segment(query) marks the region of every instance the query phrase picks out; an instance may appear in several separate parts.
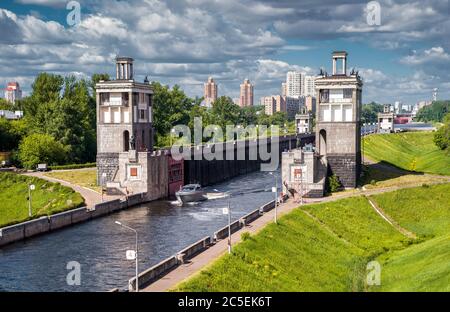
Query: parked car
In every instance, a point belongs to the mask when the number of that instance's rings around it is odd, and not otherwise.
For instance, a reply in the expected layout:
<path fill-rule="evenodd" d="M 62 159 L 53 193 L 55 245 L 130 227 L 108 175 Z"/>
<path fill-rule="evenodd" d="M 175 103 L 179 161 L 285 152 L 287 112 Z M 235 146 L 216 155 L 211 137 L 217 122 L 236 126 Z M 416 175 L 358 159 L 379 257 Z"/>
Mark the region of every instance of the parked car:
<path fill-rule="evenodd" d="M 39 172 L 44 172 L 49 171 L 48 165 L 46 164 L 38 164 L 36 170 Z"/>

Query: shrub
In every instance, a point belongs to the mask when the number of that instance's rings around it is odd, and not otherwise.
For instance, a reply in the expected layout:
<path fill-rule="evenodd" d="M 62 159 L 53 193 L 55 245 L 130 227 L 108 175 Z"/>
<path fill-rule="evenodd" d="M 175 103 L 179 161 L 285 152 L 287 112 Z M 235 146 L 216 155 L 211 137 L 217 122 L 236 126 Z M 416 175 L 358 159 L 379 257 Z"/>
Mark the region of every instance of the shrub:
<path fill-rule="evenodd" d="M 251 234 L 248 232 L 243 232 L 241 235 L 241 240 L 244 241 L 245 241 L 251 238 Z"/>
<path fill-rule="evenodd" d="M 342 185 L 339 179 L 339 177 L 334 174 L 329 177 L 328 176 L 328 180 L 329 188 L 332 193 L 335 192 L 339 191 L 341 189 Z"/>
<path fill-rule="evenodd" d="M 96 163 L 94 161 L 94 163 L 76 164 L 62 165 L 50 166 L 50 169 L 53 170 L 64 170 L 75 169 L 92 168 L 96 167 Z"/>

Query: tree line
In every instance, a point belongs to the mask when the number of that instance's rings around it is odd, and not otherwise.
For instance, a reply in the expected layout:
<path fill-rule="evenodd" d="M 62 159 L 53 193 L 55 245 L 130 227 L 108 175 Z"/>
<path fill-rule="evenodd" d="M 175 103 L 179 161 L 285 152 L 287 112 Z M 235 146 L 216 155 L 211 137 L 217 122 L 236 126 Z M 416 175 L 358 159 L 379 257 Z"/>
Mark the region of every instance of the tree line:
<path fill-rule="evenodd" d="M 8 120 L 0 117 L 0 151 L 12 152 L 11 162 L 18 167 L 35 168 L 38 163 L 45 163 L 52 165 L 77 164 L 95 162 L 96 158 L 96 111 L 95 88 L 96 83 L 101 80 L 109 80 L 109 76 L 105 74 L 95 74 L 89 79 L 77 79 L 73 76 L 64 76 L 48 73 L 40 73 L 33 82 L 30 95 L 18 101 L 13 105 L 0 98 L 0 109 L 11 110 L 21 110 L 25 113 L 21 120 Z M 223 127 L 230 124 L 246 126 L 250 124 L 287 126 L 291 131 L 294 127 L 293 121 L 288 121 L 285 113 L 278 112 L 271 116 L 266 115 L 263 108 L 258 106 L 241 108 L 228 97 L 222 96 L 215 101 L 210 109 L 200 105 L 203 98 L 189 98 L 180 87 L 176 85 L 170 88 L 157 82 L 151 82 L 154 91 L 153 100 L 153 117 L 156 147 L 169 146 L 171 128 L 179 124 L 188 125 L 192 130 L 195 117 L 202 117 L 204 126 L 211 124 L 216 124 Z"/>

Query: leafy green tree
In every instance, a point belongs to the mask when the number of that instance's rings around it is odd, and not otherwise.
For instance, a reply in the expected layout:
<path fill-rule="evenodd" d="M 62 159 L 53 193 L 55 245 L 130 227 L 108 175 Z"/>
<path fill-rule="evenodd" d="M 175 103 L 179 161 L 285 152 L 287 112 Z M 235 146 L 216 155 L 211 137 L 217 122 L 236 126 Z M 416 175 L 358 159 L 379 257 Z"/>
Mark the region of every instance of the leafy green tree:
<path fill-rule="evenodd" d="M 239 123 L 240 109 L 238 105 L 234 104 L 231 98 L 226 96 L 221 96 L 212 104 L 211 113 L 213 117 L 212 123 L 216 124 L 223 129 L 225 136 L 226 126 L 229 125 L 236 125 Z"/>
<path fill-rule="evenodd" d="M 435 122 L 442 122 L 445 115 L 449 112 L 450 112 L 450 101 L 436 101 L 429 105 L 424 107 L 419 110 L 416 115 L 416 120 L 426 122 L 434 121 Z"/>
<path fill-rule="evenodd" d="M 447 113 L 443 121 L 444 121 L 444 125 L 442 126 L 435 132 L 433 140 L 436 146 L 442 150 L 448 150 L 450 146 L 450 113 Z"/>
<path fill-rule="evenodd" d="M 152 82 L 152 87 L 154 92 L 153 99 L 153 123 L 156 133 L 157 144 L 160 145 L 159 139 L 169 134 L 172 127 L 178 124 L 188 125 L 190 118 L 190 111 L 193 105 L 193 100 L 187 97 L 177 84 L 171 90 L 168 86 L 164 86 L 157 82 Z"/>
<path fill-rule="evenodd" d="M 13 104 L 2 98 L 0 98 L 0 110 L 7 110 L 11 111 L 15 110 L 13 106 Z"/>
<path fill-rule="evenodd" d="M 31 169 L 36 167 L 40 163 L 46 163 L 50 165 L 58 165 L 64 163 L 66 160 L 67 152 L 66 148 L 53 137 L 47 134 L 40 134 L 36 133 L 28 136 L 20 143 L 18 157 L 25 168 Z"/>
<path fill-rule="evenodd" d="M 96 91 L 96 87 L 95 89 L 96 84 L 102 80 L 103 81 L 108 81 L 110 80 L 110 76 L 108 74 L 104 73 L 100 74 L 97 73 L 92 75 L 90 83 L 90 87 L 92 91 L 92 94 L 95 95 Z"/>
<path fill-rule="evenodd" d="M 374 102 L 370 102 L 372 103 L 362 105 L 361 118 L 361 122 L 366 123 L 376 123 L 378 119 L 378 113 L 383 112 L 384 106 L 383 104 L 379 104 Z"/>

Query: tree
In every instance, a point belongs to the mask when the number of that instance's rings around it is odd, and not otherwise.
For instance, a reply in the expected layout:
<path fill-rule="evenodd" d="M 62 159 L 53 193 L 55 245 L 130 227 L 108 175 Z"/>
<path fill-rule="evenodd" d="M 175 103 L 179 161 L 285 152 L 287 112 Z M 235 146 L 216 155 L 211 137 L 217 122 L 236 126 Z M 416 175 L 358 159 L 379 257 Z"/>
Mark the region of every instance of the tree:
<path fill-rule="evenodd" d="M 435 144 L 439 149 L 444 150 L 448 150 L 450 146 L 450 113 L 447 113 L 443 121 L 444 121 L 444 125 L 442 126 L 435 132 L 433 140 Z"/>
<path fill-rule="evenodd" d="M 90 83 L 90 87 L 93 95 L 95 96 L 96 92 L 96 88 L 95 87 L 98 82 L 103 81 L 108 81 L 110 80 L 110 76 L 108 74 L 104 73 L 100 74 L 97 73 L 92 75 Z"/>
<path fill-rule="evenodd" d="M 167 135 L 174 126 L 179 124 L 188 125 L 190 118 L 190 111 L 193 105 L 193 100 L 187 97 L 177 84 L 171 90 L 168 86 L 164 86 L 157 82 L 152 82 L 152 87 L 154 92 L 153 97 L 153 125 L 156 132 L 157 144 L 159 144 L 159 138 Z"/>
<path fill-rule="evenodd" d="M 13 106 L 13 104 L 2 98 L 0 98 L 0 110 L 7 110 L 11 111 L 15 110 Z"/>
<path fill-rule="evenodd" d="M 66 148 L 53 137 L 47 134 L 31 134 L 20 143 L 18 156 L 23 166 L 29 169 L 35 168 L 40 163 L 45 163 L 49 165 L 57 165 L 62 164 L 66 161 L 67 152 Z"/>
<path fill-rule="evenodd" d="M 214 119 L 211 121 L 221 127 L 225 136 L 226 130 L 226 125 L 237 125 L 239 121 L 240 112 L 240 108 L 238 105 L 234 104 L 231 98 L 226 96 L 221 96 L 212 104 L 211 113 Z"/>
<path fill-rule="evenodd" d="M 384 105 L 373 102 L 370 102 L 372 103 L 362 105 L 361 118 L 361 122 L 366 123 L 376 123 L 378 119 L 378 113 L 383 112 L 384 106 Z"/>
<path fill-rule="evenodd" d="M 432 121 L 437 122 L 442 122 L 443 119 L 445 115 L 449 112 L 450 112 L 450 101 L 436 101 L 429 105 L 424 107 L 419 110 L 416 115 L 416 119 L 419 121 L 428 122 Z"/>

